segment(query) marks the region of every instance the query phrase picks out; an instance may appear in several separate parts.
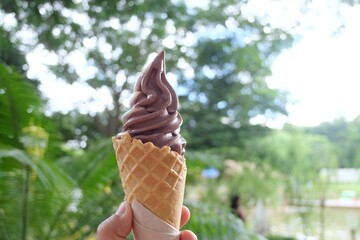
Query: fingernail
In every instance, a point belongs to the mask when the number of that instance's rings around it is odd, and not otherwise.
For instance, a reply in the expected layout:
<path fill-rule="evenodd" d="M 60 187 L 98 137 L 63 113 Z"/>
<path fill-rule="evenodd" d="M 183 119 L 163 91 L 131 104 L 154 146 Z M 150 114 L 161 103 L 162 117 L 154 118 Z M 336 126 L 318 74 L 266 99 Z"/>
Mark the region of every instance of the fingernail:
<path fill-rule="evenodd" d="M 120 216 L 124 214 L 126 210 L 126 206 L 125 202 L 122 202 L 118 209 L 117 208 L 116 215 L 118 215 Z"/>

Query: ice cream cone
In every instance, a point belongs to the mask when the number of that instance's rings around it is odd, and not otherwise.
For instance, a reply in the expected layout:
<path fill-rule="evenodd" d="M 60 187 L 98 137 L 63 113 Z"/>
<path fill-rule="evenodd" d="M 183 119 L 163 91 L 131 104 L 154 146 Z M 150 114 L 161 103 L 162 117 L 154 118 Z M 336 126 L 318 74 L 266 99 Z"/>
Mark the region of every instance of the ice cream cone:
<path fill-rule="evenodd" d="M 143 205 L 147 209 L 159 218 L 173 227 L 179 230 L 183 200 L 186 174 L 187 170 L 186 165 L 185 158 L 176 152 L 171 150 L 170 147 L 166 146 L 159 148 L 155 146 L 150 142 L 144 143 L 140 140 L 132 138 L 129 134 L 125 133 L 119 137 L 113 138 L 113 143 L 115 151 L 121 179 L 126 198 L 129 203 L 136 201 Z"/>

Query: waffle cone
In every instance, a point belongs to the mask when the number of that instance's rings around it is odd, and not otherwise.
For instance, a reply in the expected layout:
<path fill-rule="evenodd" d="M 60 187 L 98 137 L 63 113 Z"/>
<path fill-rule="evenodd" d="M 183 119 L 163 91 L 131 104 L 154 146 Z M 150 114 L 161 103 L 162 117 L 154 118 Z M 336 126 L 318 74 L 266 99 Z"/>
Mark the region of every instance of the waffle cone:
<path fill-rule="evenodd" d="M 185 158 L 172 150 L 167 146 L 160 148 L 156 147 L 150 142 L 144 143 L 140 140 L 131 138 L 130 134 L 124 134 L 119 138 L 113 138 L 113 143 L 115 151 L 121 179 L 124 191 L 126 196 L 126 200 L 131 203 L 136 200 L 158 217 L 169 224 L 178 229 L 180 228 L 180 221 L 184 194 L 186 173 L 187 171 Z"/>

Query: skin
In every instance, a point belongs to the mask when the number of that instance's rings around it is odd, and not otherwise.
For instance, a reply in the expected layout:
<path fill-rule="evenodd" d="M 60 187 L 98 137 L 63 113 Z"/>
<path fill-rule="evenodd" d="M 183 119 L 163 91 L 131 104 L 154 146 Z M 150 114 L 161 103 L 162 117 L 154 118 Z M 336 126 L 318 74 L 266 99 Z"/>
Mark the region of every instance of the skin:
<path fill-rule="evenodd" d="M 112 215 L 108 218 L 103 221 L 98 227 L 97 232 L 97 240 L 126 240 L 131 231 L 132 227 L 132 211 L 130 206 L 128 202 L 123 202 L 120 206 L 116 213 Z M 181 231 L 180 240 L 198 240 L 195 234 L 189 230 Z M 183 206 L 182 210 L 181 219 L 181 224 L 180 222 L 181 227 L 185 225 L 188 221 L 190 217 L 190 212 L 187 207 Z"/>

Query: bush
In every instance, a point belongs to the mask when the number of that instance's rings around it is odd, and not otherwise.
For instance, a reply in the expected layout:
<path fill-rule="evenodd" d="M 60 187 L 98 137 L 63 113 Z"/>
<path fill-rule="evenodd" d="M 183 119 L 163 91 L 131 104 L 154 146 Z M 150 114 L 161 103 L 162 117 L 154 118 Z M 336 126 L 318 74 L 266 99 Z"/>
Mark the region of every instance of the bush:
<path fill-rule="evenodd" d="M 243 222 L 232 214 L 231 214 L 229 209 L 219 206 L 213 206 L 201 203 L 196 203 L 196 204 L 187 202 L 185 205 L 188 206 L 191 212 L 191 217 L 190 221 L 186 224 L 185 228 L 193 231 L 197 235 L 198 239 L 205 240 L 263 240 L 266 238 L 256 235 L 255 233 L 251 232 L 245 228 Z"/>
<path fill-rule="evenodd" d="M 297 239 L 293 237 L 279 236 L 271 235 L 273 236 L 267 236 L 267 239 L 270 240 L 295 240 Z"/>

